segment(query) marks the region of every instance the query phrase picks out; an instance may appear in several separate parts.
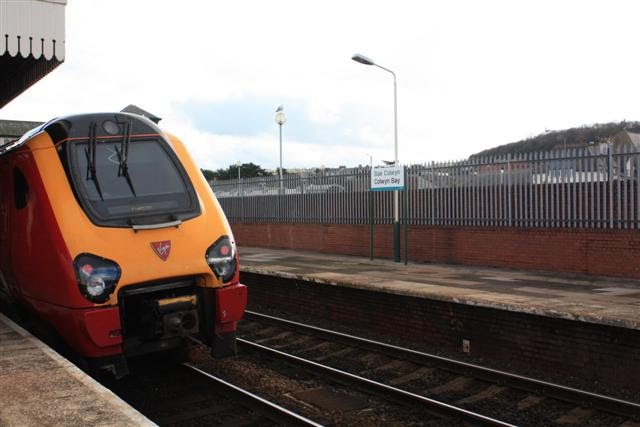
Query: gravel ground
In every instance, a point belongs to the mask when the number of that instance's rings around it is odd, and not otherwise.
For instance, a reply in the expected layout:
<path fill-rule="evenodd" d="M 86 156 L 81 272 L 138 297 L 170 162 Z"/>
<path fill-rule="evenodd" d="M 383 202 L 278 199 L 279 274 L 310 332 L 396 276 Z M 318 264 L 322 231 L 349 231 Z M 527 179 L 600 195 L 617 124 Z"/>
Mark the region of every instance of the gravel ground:
<path fill-rule="evenodd" d="M 258 354 L 241 354 L 233 360 L 220 360 L 212 359 L 205 353 L 207 349 L 201 349 L 201 354 L 194 353 L 193 362 L 199 368 L 216 374 L 236 384 L 318 422 L 323 424 L 341 426 L 457 426 L 463 424 L 455 420 L 444 420 L 433 416 L 420 409 L 390 403 L 379 398 L 369 396 L 302 371 L 298 368 L 291 367 L 280 361 L 267 359 Z M 298 397 L 306 392 L 320 390 L 326 393 L 334 393 L 343 400 L 350 399 L 363 403 L 359 408 L 348 410 L 331 410 L 314 404 Z"/>

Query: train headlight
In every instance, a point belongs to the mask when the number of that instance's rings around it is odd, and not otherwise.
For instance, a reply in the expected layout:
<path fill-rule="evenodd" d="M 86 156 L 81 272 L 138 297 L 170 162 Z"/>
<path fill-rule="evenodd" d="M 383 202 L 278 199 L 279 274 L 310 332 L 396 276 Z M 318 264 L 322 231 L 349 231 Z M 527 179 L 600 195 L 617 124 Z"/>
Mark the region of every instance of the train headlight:
<path fill-rule="evenodd" d="M 236 256 L 236 250 L 235 243 L 231 241 L 228 236 L 222 236 L 212 245 L 206 251 L 205 257 L 208 264 L 214 273 L 223 283 L 228 282 L 233 278 L 236 272 L 237 265 Z"/>
<path fill-rule="evenodd" d="M 102 277 L 96 276 L 90 278 L 86 284 L 86 289 L 88 294 L 93 297 L 100 297 L 104 292 L 106 288 L 106 285 Z"/>
<path fill-rule="evenodd" d="M 120 267 L 114 262 L 108 259 L 89 254 L 82 254 L 77 256 L 74 262 L 74 268 L 78 285 L 81 293 L 90 301 L 97 303 L 102 303 L 107 301 L 113 292 L 120 277 L 121 273 Z"/>

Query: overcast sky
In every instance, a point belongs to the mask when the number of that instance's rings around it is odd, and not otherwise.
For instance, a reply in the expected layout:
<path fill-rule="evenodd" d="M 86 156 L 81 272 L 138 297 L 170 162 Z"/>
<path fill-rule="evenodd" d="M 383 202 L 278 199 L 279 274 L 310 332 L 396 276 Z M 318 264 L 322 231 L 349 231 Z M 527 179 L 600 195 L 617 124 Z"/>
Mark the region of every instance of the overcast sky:
<path fill-rule="evenodd" d="M 56 116 L 94 111 L 114 111 L 132 103 L 163 118 L 160 126 L 185 140 L 200 167 L 215 169 L 239 162 L 252 162 L 271 169 L 278 166 L 278 127 L 274 120 L 275 109 L 283 103 L 288 120 L 283 129 L 283 162 L 284 168 L 354 166 L 393 158 L 393 80 L 388 72 L 351 61 L 352 54 L 361 53 L 396 73 L 398 81 L 399 160 L 404 164 L 461 159 L 479 151 L 552 130 L 610 121 L 640 120 L 640 57 L 638 53 L 640 1 L 398 1 L 253 1 L 69 0 L 66 9 L 66 62 L 0 111 L 0 119 L 48 120 Z"/>

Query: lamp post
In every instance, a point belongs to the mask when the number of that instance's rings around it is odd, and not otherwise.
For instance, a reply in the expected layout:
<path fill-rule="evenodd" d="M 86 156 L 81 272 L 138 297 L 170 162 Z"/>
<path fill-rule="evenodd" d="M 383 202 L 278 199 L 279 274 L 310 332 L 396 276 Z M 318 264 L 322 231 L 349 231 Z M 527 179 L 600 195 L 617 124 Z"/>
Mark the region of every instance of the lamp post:
<path fill-rule="evenodd" d="M 237 167 L 238 175 L 238 194 L 240 194 L 240 189 L 241 171 L 241 162 L 239 161 L 234 165 Z"/>
<path fill-rule="evenodd" d="M 280 146 L 279 153 L 279 180 L 280 182 L 279 189 L 281 195 L 283 192 L 283 184 L 282 161 L 282 126 L 287 120 L 286 116 L 283 110 L 284 108 L 282 104 L 276 109 L 275 120 L 279 127 L 279 148 Z"/>
<path fill-rule="evenodd" d="M 373 191 L 371 191 L 371 179 L 369 179 L 369 184 L 370 190 L 368 195 L 369 201 L 369 223 L 370 239 L 369 246 L 370 256 L 370 260 L 373 261 L 374 257 L 374 224 L 373 201 Z M 372 154 L 368 154 L 370 162 L 369 163 L 369 170 L 370 178 L 372 175 L 373 167 Z"/>
<path fill-rule="evenodd" d="M 395 73 L 391 70 L 377 64 L 372 60 L 360 54 L 355 54 L 351 59 L 365 65 L 372 65 L 382 69 L 388 72 L 393 76 L 394 96 L 394 164 L 398 166 L 398 137 L 397 114 L 397 86 Z M 394 190 L 393 205 L 394 212 L 393 229 L 393 254 L 395 262 L 400 262 L 400 249 L 399 245 L 400 241 L 399 205 L 399 194 L 398 190 Z"/>
<path fill-rule="evenodd" d="M 241 165 L 242 165 L 240 161 L 236 161 L 236 165 L 238 172 L 238 199 L 240 202 L 241 217 L 241 221 L 243 221 L 243 195 L 241 189 Z"/>

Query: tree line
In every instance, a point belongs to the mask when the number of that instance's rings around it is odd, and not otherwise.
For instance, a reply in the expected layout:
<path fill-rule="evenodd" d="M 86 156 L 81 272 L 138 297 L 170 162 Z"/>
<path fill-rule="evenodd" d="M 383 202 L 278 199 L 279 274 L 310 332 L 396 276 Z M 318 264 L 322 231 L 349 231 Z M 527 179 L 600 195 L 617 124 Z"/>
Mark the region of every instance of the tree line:
<path fill-rule="evenodd" d="M 238 169 L 240 169 L 240 174 L 241 178 L 263 177 L 277 174 L 277 171 L 273 172 L 264 169 L 260 166 L 251 162 L 249 163 L 243 163 L 239 165 L 233 164 L 230 165 L 226 168 L 221 168 L 216 170 L 202 169 L 201 170 L 207 181 L 219 180 L 238 179 Z M 283 168 L 283 174 L 287 174 L 287 170 Z"/>

